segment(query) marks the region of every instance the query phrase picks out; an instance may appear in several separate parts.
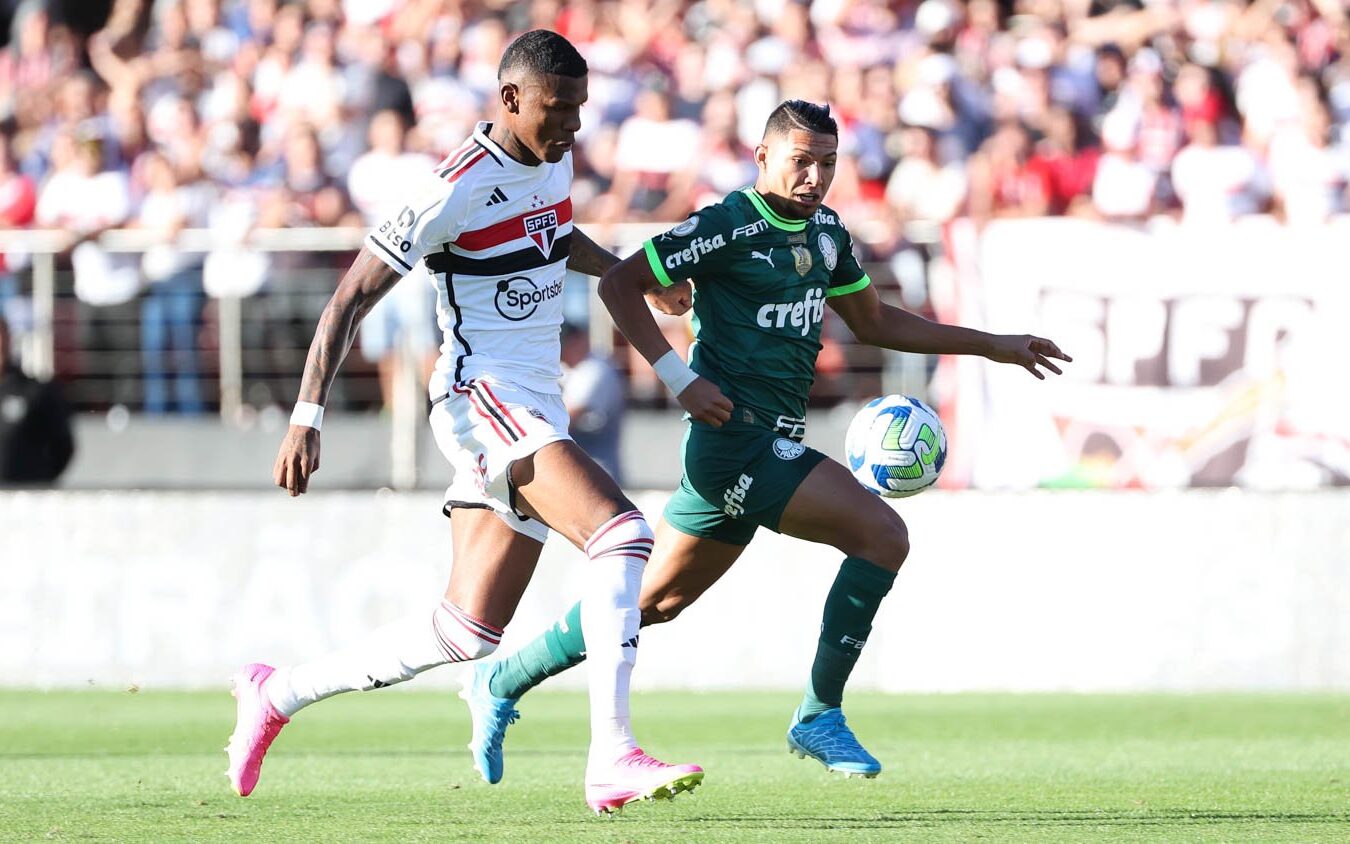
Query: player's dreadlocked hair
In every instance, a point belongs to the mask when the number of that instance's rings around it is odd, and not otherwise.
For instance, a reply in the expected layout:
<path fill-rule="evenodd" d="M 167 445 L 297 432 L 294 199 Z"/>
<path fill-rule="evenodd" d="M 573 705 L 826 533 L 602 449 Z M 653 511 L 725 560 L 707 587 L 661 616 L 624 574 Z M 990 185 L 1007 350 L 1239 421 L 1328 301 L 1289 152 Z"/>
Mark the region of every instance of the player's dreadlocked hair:
<path fill-rule="evenodd" d="M 776 107 L 770 115 L 765 127 L 764 137 L 774 134 L 785 134 L 795 129 L 820 134 L 838 136 L 837 122 L 831 117 L 829 105 L 819 105 L 805 100 L 787 100 Z"/>
<path fill-rule="evenodd" d="M 510 71 L 520 70 L 532 75 L 543 74 L 577 78 L 587 75 L 588 71 L 587 63 L 573 45 L 563 36 L 548 30 L 537 29 L 526 32 L 513 41 L 504 52 L 498 68 L 498 81 L 503 80 Z"/>

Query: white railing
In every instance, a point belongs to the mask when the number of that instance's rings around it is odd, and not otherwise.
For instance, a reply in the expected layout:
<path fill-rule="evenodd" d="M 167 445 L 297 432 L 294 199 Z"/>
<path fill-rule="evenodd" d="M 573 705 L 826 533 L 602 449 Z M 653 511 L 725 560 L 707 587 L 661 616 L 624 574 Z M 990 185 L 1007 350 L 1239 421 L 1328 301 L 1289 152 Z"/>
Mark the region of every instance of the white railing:
<path fill-rule="evenodd" d="M 265 252 L 347 252 L 359 250 L 367 230 L 363 228 L 308 228 L 262 229 L 253 229 L 243 241 L 209 229 L 184 229 L 169 242 L 156 232 L 133 229 L 108 230 L 97 238 L 98 244 L 111 253 L 141 253 L 155 246 L 170 246 L 179 252 L 207 254 L 219 249 Z M 56 369 L 57 257 L 75 247 L 81 239 L 68 232 L 56 230 L 0 230 L 0 251 L 23 251 L 31 260 L 32 330 L 26 341 L 22 364 L 29 375 L 42 380 L 51 379 Z M 391 439 L 392 483 L 397 489 L 415 486 L 417 430 L 422 416 L 423 386 L 417 383 L 418 363 L 412 349 L 402 347 L 403 365 L 398 368 L 404 376 L 396 383 L 391 400 Z M 218 297 L 220 416 L 227 422 L 238 420 L 244 407 L 243 335 L 241 297 Z M 589 231 L 593 237 L 626 255 L 645 238 L 667 227 L 659 224 L 623 224 Z M 591 320 L 593 347 L 609 350 L 612 341 L 607 321 Z M 593 286 L 591 308 L 593 314 L 599 305 Z"/>

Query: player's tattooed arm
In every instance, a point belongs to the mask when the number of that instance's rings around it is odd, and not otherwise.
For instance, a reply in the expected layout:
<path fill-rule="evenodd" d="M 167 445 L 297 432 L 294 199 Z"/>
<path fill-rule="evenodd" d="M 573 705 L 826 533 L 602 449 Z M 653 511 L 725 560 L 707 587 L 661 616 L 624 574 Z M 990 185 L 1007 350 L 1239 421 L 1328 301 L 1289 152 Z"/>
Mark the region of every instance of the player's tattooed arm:
<path fill-rule="evenodd" d="M 351 346 L 360 322 L 373 306 L 401 277 L 364 247 L 341 281 L 322 314 L 305 365 L 298 400 L 323 405 L 327 398 L 338 368 Z M 291 424 L 284 438 L 274 465 L 274 482 L 294 496 L 306 493 L 310 477 L 319 469 L 320 447 L 319 431 L 312 427 Z"/>
<path fill-rule="evenodd" d="M 598 277 L 611 267 L 619 263 L 620 259 L 615 255 L 597 244 L 579 228 L 574 227 L 572 231 L 571 245 L 567 265 L 569 269 L 588 275 Z"/>
<path fill-rule="evenodd" d="M 1022 366 L 1039 379 L 1045 379 L 1040 367 L 1056 374 L 1063 373 L 1050 359 L 1072 361 L 1050 340 L 1030 335 L 996 335 L 972 329 L 935 322 L 881 302 L 875 288 L 870 285 L 856 292 L 827 299 L 831 306 L 843 319 L 860 342 L 877 347 L 923 354 L 961 354 L 982 356 L 994 361 Z"/>
<path fill-rule="evenodd" d="M 339 367 L 354 341 L 360 322 L 401 277 L 384 262 L 363 248 L 342 280 L 323 311 L 308 353 L 298 399 L 322 405 L 326 400 Z"/>
<path fill-rule="evenodd" d="M 574 227 L 568 261 L 568 269 L 598 277 L 620 262 L 619 258 L 594 242 L 578 228 Z M 688 282 L 682 282 L 669 288 L 656 287 L 646 293 L 647 302 L 656 310 L 678 317 L 688 311 L 692 303 L 692 289 Z"/>

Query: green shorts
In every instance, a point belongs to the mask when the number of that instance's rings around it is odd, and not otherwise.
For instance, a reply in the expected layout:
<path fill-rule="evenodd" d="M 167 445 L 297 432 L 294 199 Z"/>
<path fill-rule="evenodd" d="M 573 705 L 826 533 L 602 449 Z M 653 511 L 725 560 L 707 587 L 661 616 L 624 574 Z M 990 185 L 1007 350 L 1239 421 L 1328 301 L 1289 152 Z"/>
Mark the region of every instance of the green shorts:
<path fill-rule="evenodd" d="M 696 424 L 689 425 L 682 447 L 683 478 L 667 504 L 663 515 L 668 524 L 686 534 L 738 545 L 748 545 L 759 525 L 777 531 L 783 511 L 803 479 L 825 458 L 824 454 L 762 427 L 730 422 L 718 429 Z"/>

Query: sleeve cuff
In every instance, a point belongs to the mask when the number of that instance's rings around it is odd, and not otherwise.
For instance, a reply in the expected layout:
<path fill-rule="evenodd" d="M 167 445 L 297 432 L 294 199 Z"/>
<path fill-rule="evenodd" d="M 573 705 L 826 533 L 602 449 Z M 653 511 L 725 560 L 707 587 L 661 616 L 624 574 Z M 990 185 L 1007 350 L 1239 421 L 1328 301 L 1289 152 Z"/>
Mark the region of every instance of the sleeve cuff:
<path fill-rule="evenodd" d="M 412 265 L 396 254 L 372 234 L 368 234 L 365 240 L 365 244 L 369 252 L 380 259 L 401 276 L 406 274 L 412 269 Z"/>
<path fill-rule="evenodd" d="M 857 281 L 847 285 L 829 288 L 826 294 L 826 298 L 854 293 L 865 288 L 872 283 L 869 276 L 865 274 L 862 278 Z"/>
<path fill-rule="evenodd" d="M 663 287 L 671 287 L 675 282 L 670 278 L 663 265 L 651 239 L 644 241 L 643 248 L 649 264 L 655 277 Z"/>

